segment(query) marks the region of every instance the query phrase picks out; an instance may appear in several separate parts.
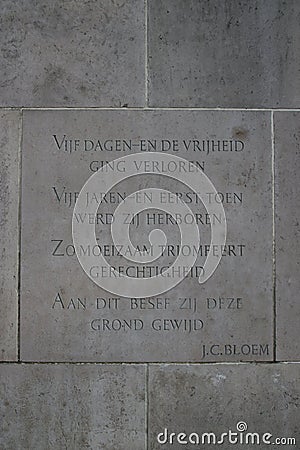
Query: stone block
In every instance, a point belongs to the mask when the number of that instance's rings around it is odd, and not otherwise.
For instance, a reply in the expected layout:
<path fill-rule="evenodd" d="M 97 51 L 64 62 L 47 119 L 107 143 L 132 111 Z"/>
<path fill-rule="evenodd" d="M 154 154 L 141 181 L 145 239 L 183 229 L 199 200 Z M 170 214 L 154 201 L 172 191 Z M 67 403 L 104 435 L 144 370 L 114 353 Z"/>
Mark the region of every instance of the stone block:
<path fill-rule="evenodd" d="M 299 155 L 300 143 L 300 112 L 283 112 L 274 114 L 275 162 L 276 196 L 275 200 L 276 228 L 275 232 L 276 242 L 276 289 L 277 359 L 282 360 L 300 360 L 299 330 L 300 326 L 300 308 L 299 295 L 300 285 L 299 276 L 300 254 L 299 248 L 300 242 L 299 227 L 300 191 L 299 181 L 300 161 Z"/>
<path fill-rule="evenodd" d="M 110 365 L 105 367 L 101 365 L 74 365 L 2 364 L 0 368 L 1 378 L 1 402 L 0 406 L 1 428 L 0 444 L 2 449 L 11 450 L 34 449 L 69 449 L 80 450 L 87 448 L 110 450 L 118 448 L 140 450 L 145 448 L 145 370 L 143 366 Z"/>
<path fill-rule="evenodd" d="M 211 107 L 240 108 L 298 108 L 300 104 L 299 58 L 300 44 L 300 33 L 299 29 L 300 5 L 297 0 L 286 1 L 280 0 L 272 1 L 266 0 L 249 2 L 245 0 L 237 2 L 233 0 L 222 2 L 215 0 L 167 0 L 163 2 L 159 0 L 152 0 L 148 2 L 149 68 L 149 105 L 157 107 Z"/>
<path fill-rule="evenodd" d="M 21 297 L 21 356 L 24 361 L 176 362 L 273 360 L 272 211 L 272 168 L 270 114 L 263 112 L 159 111 L 115 111 L 26 111 L 24 118 L 22 194 L 22 274 Z M 129 280 L 132 287 L 125 296 L 125 280 L 103 270 L 97 259 L 88 277 L 77 260 L 72 239 L 72 213 L 77 195 L 87 180 L 102 163 L 127 155 L 133 158 L 143 157 L 147 162 L 153 156 L 157 169 L 154 173 L 143 173 L 138 162 L 131 178 L 116 166 L 111 176 L 120 175 L 123 180 L 111 189 L 111 195 L 100 205 L 99 199 L 103 199 L 103 187 L 88 191 L 89 206 L 98 209 L 97 243 L 109 264 L 119 270 L 131 266 L 129 276 L 140 273 L 141 267 L 134 262 L 126 244 L 125 230 L 129 227 L 133 245 L 141 249 L 149 243 L 150 232 L 159 227 L 166 234 L 167 246 L 158 262 L 148 263 L 145 274 Z M 119 254 L 118 241 L 111 238 L 111 217 L 119 203 L 118 193 L 126 197 L 149 186 L 178 193 L 191 209 L 190 213 L 180 213 L 177 204 L 173 205 L 177 219 L 173 220 L 165 213 L 167 205 L 162 199 L 158 210 L 146 201 L 140 205 L 150 210 L 139 214 L 139 222 L 126 226 L 127 214 L 122 216 L 121 244 L 125 247 L 126 259 Z M 173 267 L 180 241 L 180 231 L 183 222 L 189 222 L 192 217 L 201 232 L 198 256 L 192 269 L 181 283 L 150 294 L 148 290 L 138 292 L 138 278 L 152 276 L 156 268 Z M 218 193 L 215 201 L 224 205 L 227 223 L 227 244 L 211 244 L 211 223 L 224 223 L 223 218 L 209 210 L 215 194 L 209 190 L 202 193 L 209 209 L 203 207 L 196 193 L 204 175 L 209 177 Z M 200 168 L 195 187 L 184 186 L 182 181 L 172 180 L 159 159 L 175 156 L 184 158 L 188 165 L 191 160 Z M 213 249 L 213 261 L 224 255 L 214 274 L 202 285 L 197 281 L 208 256 L 208 248 Z M 88 252 L 93 253 L 93 240 L 79 249 L 82 257 Z M 182 251 L 184 257 L 199 243 L 194 241 Z M 75 216 L 80 224 L 82 218 L 88 228 L 89 214 Z M 184 179 L 184 184 L 192 178 L 191 170 Z M 156 147 L 156 152 L 144 151 Z"/>
<path fill-rule="evenodd" d="M 119 0 L 110 0 L 106 2 L 99 2 L 92 0 L 82 2 L 55 0 L 50 2 L 21 0 L 17 2 L 1 2 L 0 37 L 2 45 L 2 62 L 0 72 L 0 106 L 51 107 L 89 107 L 100 106 L 104 107 L 141 106 L 145 105 L 144 20 L 144 0 L 136 0 L 126 2 Z"/>
<path fill-rule="evenodd" d="M 163 448 L 163 444 L 167 436 L 168 447 L 176 449 L 201 447 L 208 448 L 218 442 L 226 450 L 234 448 L 266 448 L 274 443 L 273 448 L 281 448 L 276 439 L 281 438 L 281 445 L 289 449 L 296 449 L 299 441 L 299 423 L 300 415 L 299 390 L 295 382 L 299 377 L 299 364 L 258 364 L 189 365 L 150 365 L 149 384 L 149 448 L 154 450 Z M 199 435 L 200 445 L 192 445 L 196 443 Z M 206 433 L 212 433 L 211 436 L 202 436 Z M 187 441 L 190 445 L 184 444 L 179 441 Z M 289 437 L 296 441 L 288 441 Z M 172 446 L 169 439 L 173 439 Z M 178 436 L 181 432 L 185 435 Z"/>
<path fill-rule="evenodd" d="M 1 249 L 0 268 L 1 272 L 0 293 L 0 303 L 1 307 L 0 324 L 1 335 L 0 356 L 0 360 L 16 360 L 17 356 L 18 305 L 18 266 L 19 244 L 19 153 L 20 139 L 19 135 L 20 119 L 20 113 L 17 111 L 2 110 L 0 114 L 0 122 L 1 126 L 0 137 L 1 164 L 0 183 L 0 217 L 1 222 L 0 233 Z"/>

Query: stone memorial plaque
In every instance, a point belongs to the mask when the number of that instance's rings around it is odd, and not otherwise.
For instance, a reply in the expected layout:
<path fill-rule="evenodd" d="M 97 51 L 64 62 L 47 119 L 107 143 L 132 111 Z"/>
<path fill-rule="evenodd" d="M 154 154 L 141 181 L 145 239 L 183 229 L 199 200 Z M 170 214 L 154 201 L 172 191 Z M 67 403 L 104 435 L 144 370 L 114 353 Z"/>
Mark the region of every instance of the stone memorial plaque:
<path fill-rule="evenodd" d="M 272 167 L 270 113 L 264 112 L 171 110 L 167 111 L 143 110 L 53 110 L 49 111 L 25 111 L 23 123 L 22 172 L 21 295 L 21 359 L 25 361 L 192 362 L 273 360 L 272 213 Z"/>
<path fill-rule="evenodd" d="M 281 112 L 274 114 L 275 157 L 276 165 L 276 200 L 275 204 L 276 220 L 276 298 L 277 350 L 277 358 L 282 361 L 291 360 L 300 360 L 300 345 L 299 341 L 300 313 L 299 291 L 300 287 L 299 276 L 300 253 L 299 248 L 300 241 L 299 230 L 299 221 L 300 197 L 299 178 L 300 164 L 299 153 L 300 131 L 300 112 Z"/>

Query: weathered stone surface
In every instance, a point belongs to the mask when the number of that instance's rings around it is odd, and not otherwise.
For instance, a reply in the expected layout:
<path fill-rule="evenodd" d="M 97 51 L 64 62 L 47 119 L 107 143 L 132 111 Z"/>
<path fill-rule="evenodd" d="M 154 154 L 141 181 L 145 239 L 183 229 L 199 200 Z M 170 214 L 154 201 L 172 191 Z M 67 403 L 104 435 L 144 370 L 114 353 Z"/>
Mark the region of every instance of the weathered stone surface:
<path fill-rule="evenodd" d="M 272 238 L 271 140 L 270 114 L 262 112 L 160 111 L 26 111 L 24 117 L 22 196 L 22 270 L 21 301 L 21 358 L 26 361 L 109 361 L 118 362 L 271 360 L 273 356 Z M 94 284 L 82 269 L 72 248 L 71 222 L 75 196 L 92 173 L 91 169 L 101 161 L 107 161 L 139 151 L 141 139 L 157 140 L 158 148 L 162 140 L 177 140 L 178 150 L 172 153 L 200 163 L 222 196 L 230 195 L 230 201 L 224 203 L 228 229 L 225 255 L 215 273 L 205 284 L 199 285 L 197 276 L 193 273 L 174 288 L 151 299 L 152 305 L 148 300 L 132 304 L 130 298 L 119 297 L 117 308 L 114 299 L 119 295 L 111 294 Z M 145 174 L 120 183 L 113 191 L 129 194 L 139 189 L 153 187 L 186 193 L 192 191 L 162 174 L 149 175 Z M 196 138 L 201 146 L 224 141 L 236 143 L 242 151 L 227 151 L 231 144 L 223 151 L 208 151 L 193 150 L 192 143 Z M 134 245 L 146 244 L 150 232 L 158 223 L 149 225 L 141 215 L 140 225 L 132 230 Z M 170 245 L 180 244 L 177 227 L 167 222 L 163 215 L 163 225 L 158 227 L 165 231 Z M 103 143 L 107 140 L 115 148 L 111 151 L 84 151 L 85 139 Z M 99 243 L 111 245 L 110 226 L 104 223 L 99 229 Z M 210 243 L 210 225 L 199 223 L 202 249 Z M 131 151 L 116 151 L 117 141 L 124 139 L 138 145 Z M 111 203 L 98 210 L 102 213 L 112 213 L 117 205 Z M 109 263 L 117 266 L 124 263 L 119 256 L 113 257 L 108 256 Z M 191 207 L 194 213 L 204 213 L 201 204 L 192 203 Z M 161 264 L 172 265 L 175 258 L 164 256 Z M 123 279 L 115 279 L 114 287 L 122 286 Z M 204 254 L 196 263 L 199 268 L 206 258 Z M 242 200 L 233 202 L 234 194 Z M 183 142 L 191 144 L 186 151 Z M 220 247 L 216 246 L 216 253 L 221 252 Z M 79 140 L 75 151 L 75 139 Z M 84 309 L 78 299 L 85 303 Z M 68 139 L 67 152 L 64 146 Z"/>
<path fill-rule="evenodd" d="M 0 124 L 1 128 L 0 135 L 1 168 L 0 177 L 0 236 L 1 246 L 0 269 L 1 274 L 0 291 L 0 305 L 1 309 L 0 320 L 0 332 L 1 336 L 0 343 L 0 360 L 15 360 L 17 356 L 17 327 L 18 295 L 17 291 L 18 283 L 18 234 L 19 230 L 18 221 L 19 195 L 19 128 L 20 114 L 16 111 L 2 111 L 0 114 Z"/>
<path fill-rule="evenodd" d="M 274 114 L 275 159 L 276 165 L 276 200 L 275 204 L 276 220 L 276 285 L 277 335 L 277 359 L 282 360 L 300 360 L 299 330 L 300 326 L 300 308 L 299 295 L 300 285 L 299 276 L 300 254 L 299 216 L 300 204 L 300 187 L 299 183 L 300 161 L 299 154 L 300 144 L 300 112 L 283 112 Z"/>
<path fill-rule="evenodd" d="M 0 366 L 1 386 L 1 401 L 0 405 L 1 423 L 0 446 L 4 450 L 43 449 L 68 449 L 81 450 L 85 448 L 109 450 L 120 449 L 143 450 L 145 441 L 145 371 L 144 366 L 112 365 L 106 367 L 99 365 L 28 365 L 4 364 Z"/>
<path fill-rule="evenodd" d="M 298 445 L 299 441 L 300 399 L 298 386 L 294 383 L 299 377 L 299 363 L 290 364 L 267 365 L 263 364 L 255 365 L 251 364 L 229 365 L 170 365 L 150 366 L 149 383 L 149 448 L 154 449 L 165 448 L 157 442 L 157 435 L 168 429 L 168 435 L 173 432 L 177 434 L 181 432 L 188 434 L 196 433 L 202 437 L 202 433 L 214 433 L 220 441 L 222 433 L 237 432 L 237 423 L 242 422 L 246 423 L 248 428 L 246 432 L 241 433 L 245 440 L 246 433 L 258 433 L 261 440 L 264 433 L 271 433 L 272 437 L 266 436 L 270 443 L 275 442 L 275 438 L 295 438 Z M 260 439 L 260 445 L 252 445 L 238 444 L 232 440 L 229 444 L 228 435 L 223 437 L 224 441 L 221 447 L 227 450 L 234 448 L 268 448 L 268 444 L 264 444 Z M 179 449 L 185 446 L 178 443 L 175 438 L 175 444 L 166 447 Z M 297 445 L 284 445 L 289 449 L 296 449 Z M 206 445 L 202 448 L 208 448 L 214 444 L 208 445 L 206 437 Z M 236 436 L 232 435 L 232 439 L 240 438 L 240 433 Z M 275 444 L 272 448 L 281 448 Z"/>
<path fill-rule="evenodd" d="M 188 0 L 150 0 L 149 5 L 149 101 L 151 106 L 190 107 L 299 107 L 300 103 L 300 81 L 299 77 L 300 63 L 300 31 L 299 27 L 300 3 L 296 0 L 287 1 L 281 0 L 231 1 L 205 0 L 198 1 Z"/>
<path fill-rule="evenodd" d="M 0 35 L 2 59 L 0 71 L 0 106 L 22 106 L 33 107 L 70 106 L 88 107 L 99 106 L 144 106 L 145 89 L 144 60 L 144 0 L 136 0 L 126 2 L 119 0 L 112 0 L 105 2 L 90 0 L 82 2 L 57 0 L 45 1 L 21 0 L 17 2 L 9 1 L 1 2 Z"/>

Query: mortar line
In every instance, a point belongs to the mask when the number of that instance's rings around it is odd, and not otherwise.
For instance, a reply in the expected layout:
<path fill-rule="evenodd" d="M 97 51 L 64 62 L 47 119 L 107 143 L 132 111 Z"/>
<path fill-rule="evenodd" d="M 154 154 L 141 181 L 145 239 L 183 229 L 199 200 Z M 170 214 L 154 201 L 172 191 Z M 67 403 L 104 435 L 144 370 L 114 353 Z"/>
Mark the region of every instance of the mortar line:
<path fill-rule="evenodd" d="M 277 355 L 277 325 L 276 290 L 276 239 L 275 218 L 276 220 L 275 213 L 275 140 L 274 117 L 274 113 L 272 110 L 271 115 L 271 136 L 272 144 L 271 142 L 272 148 L 272 258 L 273 266 L 272 264 L 273 272 L 273 335 L 274 357 L 274 361 L 276 361 Z"/>
<path fill-rule="evenodd" d="M 148 365 L 159 366 L 167 365 L 190 366 L 224 366 L 228 365 L 232 366 L 245 365 L 273 365 L 285 363 L 286 364 L 300 364 L 300 360 L 278 360 L 274 361 L 273 359 L 268 361 L 257 360 L 249 361 L 230 361 L 226 362 L 222 361 L 218 362 L 217 361 L 205 362 L 176 361 L 171 362 L 165 361 L 155 361 L 151 362 L 147 361 L 139 362 L 109 361 L 105 362 L 93 361 L 44 361 L 32 360 L 28 361 L 22 360 L 18 361 L 6 360 L 0 361 L 0 366 L 4 364 L 31 365 L 97 365 L 101 366 L 118 365 L 127 365 L 144 366 Z"/>
<path fill-rule="evenodd" d="M 300 108 L 297 109 L 293 108 L 241 108 L 235 107 L 229 108 L 215 107 L 217 108 L 205 107 L 23 107 L 1 108 L 0 109 L 5 110 L 39 111 L 106 111 L 232 111 L 255 112 L 299 112 Z M 147 85 L 148 88 L 148 82 Z"/>
<path fill-rule="evenodd" d="M 148 450 L 149 450 L 149 364 L 147 364 L 146 367 L 146 377 L 145 396 L 145 449 Z"/>
<path fill-rule="evenodd" d="M 144 0 L 144 6 L 145 12 L 144 10 L 145 29 L 145 78 L 145 108 L 148 108 L 148 1 Z"/>
<path fill-rule="evenodd" d="M 20 110 L 19 129 L 19 136 L 18 159 L 18 221 L 18 252 L 17 275 L 17 299 L 18 297 L 17 314 L 18 325 L 17 334 L 17 359 L 20 363 L 21 357 L 21 338 L 20 334 L 21 326 L 21 307 L 20 303 L 21 299 L 21 231 L 22 227 L 21 214 L 22 185 L 22 153 L 23 131 L 23 112 L 24 111 Z"/>

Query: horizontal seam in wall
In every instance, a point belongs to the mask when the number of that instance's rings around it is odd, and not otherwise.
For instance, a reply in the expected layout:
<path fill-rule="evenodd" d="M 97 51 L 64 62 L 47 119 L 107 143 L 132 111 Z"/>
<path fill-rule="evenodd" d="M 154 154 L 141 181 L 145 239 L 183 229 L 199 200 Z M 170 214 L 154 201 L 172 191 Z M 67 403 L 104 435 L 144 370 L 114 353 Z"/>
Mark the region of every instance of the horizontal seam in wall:
<path fill-rule="evenodd" d="M 213 365 L 217 366 L 224 365 L 229 365 L 233 366 L 242 365 L 268 365 L 289 364 L 300 364 L 300 361 L 288 361 L 284 360 L 280 361 L 258 361 L 218 362 L 146 362 L 116 362 L 95 362 L 89 361 L 85 362 L 63 361 L 1 361 L 0 366 L 5 364 L 8 365 L 99 365 L 103 366 L 122 365 L 137 365 L 141 366 L 150 365 L 169 365 L 192 366 L 202 366 Z"/>
<path fill-rule="evenodd" d="M 227 108 L 215 107 L 217 108 L 177 107 L 170 108 L 162 107 L 134 107 L 130 108 L 118 107 L 0 107 L 0 110 L 5 111 L 15 110 L 30 111 L 86 111 L 129 111 L 232 111 L 255 112 L 300 112 L 300 109 L 290 108 Z"/>

